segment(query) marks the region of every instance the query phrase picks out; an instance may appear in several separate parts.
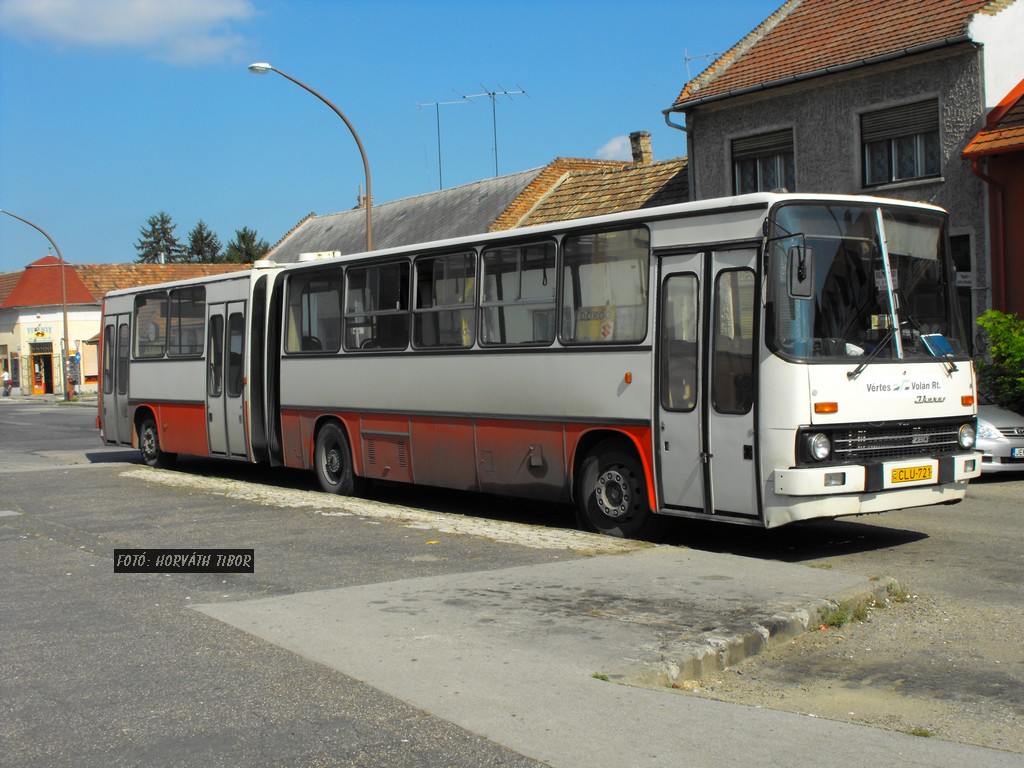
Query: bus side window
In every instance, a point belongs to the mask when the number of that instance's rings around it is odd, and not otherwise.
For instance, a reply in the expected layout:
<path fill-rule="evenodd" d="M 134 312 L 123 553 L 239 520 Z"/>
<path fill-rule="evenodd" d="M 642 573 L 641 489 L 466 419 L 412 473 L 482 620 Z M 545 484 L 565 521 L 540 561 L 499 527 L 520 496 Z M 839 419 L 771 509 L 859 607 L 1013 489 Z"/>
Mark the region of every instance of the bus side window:
<path fill-rule="evenodd" d="M 337 352 L 341 345 L 341 294 L 342 278 L 337 269 L 319 269 L 304 273 L 296 273 L 289 280 L 285 340 L 285 351 L 290 353 L 301 352 Z"/>
<path fill-rule="evenodd" d="M 641 343 L 647 336 L 648 281 L 650 269 L 650 236 L 645 226 L 631 229 L 610 231 L 568 236 L 563 241 L 562 341 L 570 343 L 605 344 Z"/>
<path fill-rule="evenodd" d="M 555 338 L 556 264 L 556 249 L 553 241 L 542 242 L 488 249 L 484 251 L 482 263 L 483 294 L 481 301 L 481 341 L 484 345 L 501 344 L 550 344 Z"/>
<path fill-rule="evenodd" d="M 168 308 L 168 294 L 162 291 L 137 296 L 134 305 L 134 354 L 136 358 L 162 358 L 165 354 L 167 342 Z"/>
<path fill-rule="evenodd" d="M 405 349 L 409 342 L 409 262 L 401 262 L 363 267 L 350 267 L 345 273 L 345 319 L 344 346 L 347 351 Z"/>
<path fill-rule="evenodd" d="M 471 251 L 439 256 L 417 258 L 415 264 L 416 300 L 413 318 L 414 328 L 414 346 L 419 347 L 468 347 L 472 345 L 475 334 L 475 253 Z"/>

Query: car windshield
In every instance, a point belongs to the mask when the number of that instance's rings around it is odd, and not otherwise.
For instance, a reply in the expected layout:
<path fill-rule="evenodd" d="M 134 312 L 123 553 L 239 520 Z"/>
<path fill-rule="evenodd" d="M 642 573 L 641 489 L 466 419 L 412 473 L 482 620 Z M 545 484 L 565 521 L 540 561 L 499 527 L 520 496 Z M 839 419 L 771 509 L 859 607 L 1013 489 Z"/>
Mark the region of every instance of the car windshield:
<path fill-rule="evenodd" d="M 767 341 L 770 349 L 786 357 L 859 363 L 864 360 L 948 358 L 962 358 L 968 352 L 955 294 L 952 265 L 945 245 L 944 216 L 927 211 L 872 205 L 786 204 L 772 211 L 769 230 L 767 303 L 768 309 Z"/>

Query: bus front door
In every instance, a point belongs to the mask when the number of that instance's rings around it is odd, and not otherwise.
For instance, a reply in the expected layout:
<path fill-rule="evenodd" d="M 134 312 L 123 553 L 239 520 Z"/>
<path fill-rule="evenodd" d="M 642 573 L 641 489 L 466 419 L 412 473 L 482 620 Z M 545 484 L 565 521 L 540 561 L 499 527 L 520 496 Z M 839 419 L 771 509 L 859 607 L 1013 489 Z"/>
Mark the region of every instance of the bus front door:
<path fill-rule="evenodd" d="M 662 507 L 671 510 L 750 516 L 758 515 L 755 455 L 754 404 L 755 387 L 756 249 L 665 256 L 662 260 L 658 361 L 658 434 L 659 490 Z"/>
<path fill-rule="evenodd" d="M 128 314 L 106 316 L 104 320 L 103 343 L 103 378 L 102 419 L 105 441 L 109 443 L 132 444 L 132 429 L 128 402 L 129 382 L 130 330 Z"/>
<path fill-rule="evenodd" d="M 209 313 L 206 368 L 207 390 L 207 420 L 210 455 L 238 458 L 246 458 L 248 454 L 244 416 L 244 380 L 245 302 L 210 304 Z"/>

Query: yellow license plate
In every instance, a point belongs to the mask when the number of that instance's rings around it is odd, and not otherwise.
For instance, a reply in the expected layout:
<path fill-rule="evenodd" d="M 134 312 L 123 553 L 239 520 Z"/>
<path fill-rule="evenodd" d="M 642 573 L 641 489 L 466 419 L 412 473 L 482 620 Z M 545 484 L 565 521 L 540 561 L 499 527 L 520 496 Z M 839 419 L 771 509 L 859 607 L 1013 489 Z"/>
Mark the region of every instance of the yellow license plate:
<path fill-rule="evenodd" d="M 918 466 L 897 468 L 891 469 L 891 481 L 893 484 L 910 482 L 931 480 L 933 476 L 933 467 L 930 465 Z"/>

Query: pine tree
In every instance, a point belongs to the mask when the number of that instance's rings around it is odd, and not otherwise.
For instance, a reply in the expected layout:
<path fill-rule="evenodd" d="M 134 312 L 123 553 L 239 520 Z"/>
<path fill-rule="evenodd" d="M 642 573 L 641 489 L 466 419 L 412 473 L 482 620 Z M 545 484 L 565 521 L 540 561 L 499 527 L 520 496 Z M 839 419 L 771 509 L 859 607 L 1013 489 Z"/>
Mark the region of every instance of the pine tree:
<path fill-rule="evenodd" d="M 174 234 L 175 225 L 168 214 L 162 211 L 148 219 L 145 227 L 140 228 L 140 240 L 134 245 L 139 255 L 137 263 L 155 263 L 183 261 L 185 251 Z"/>
<path fill-rule="evenodd" d="M 259 239 L 256 231 L 245 227 L 235 232 L 235 239 L 229 242 L 226 249 L 225 260 L 230 263 L 251 263 L 264 257 L 270 246 L 265 240 Z"/>
<path fill-rule="evenodd" d="M 217 235 L 210 230 L 201 218 L 189 235 L 188 245 L 185 250 L 185 260 L 191 262 L 215 263 L 221 260 L 222 245 Z"/>

